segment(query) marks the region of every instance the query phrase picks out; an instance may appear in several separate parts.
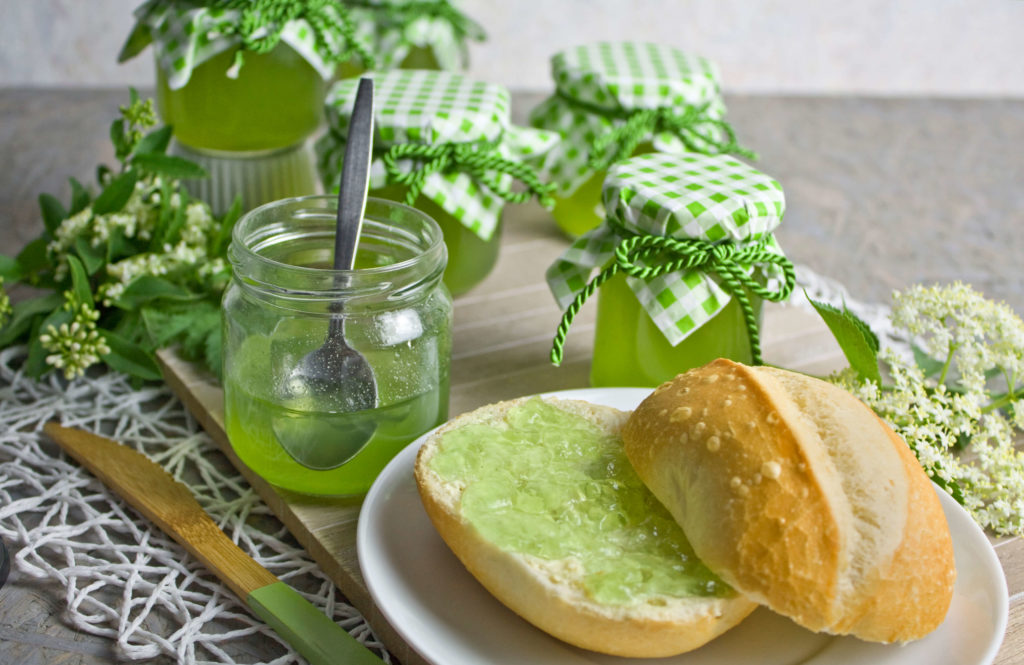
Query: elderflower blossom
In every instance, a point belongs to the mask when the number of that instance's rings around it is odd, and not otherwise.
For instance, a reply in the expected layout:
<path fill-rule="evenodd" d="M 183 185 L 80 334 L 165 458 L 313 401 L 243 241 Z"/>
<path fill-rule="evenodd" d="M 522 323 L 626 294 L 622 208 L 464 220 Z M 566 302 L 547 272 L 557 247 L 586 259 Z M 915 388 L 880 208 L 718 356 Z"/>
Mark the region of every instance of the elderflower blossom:
<path fill-rule="evenodd" d="M 894 295 L 893 324 L 911 334 L 922 349 L 942 363 L 941 370 L 933 378 L 892 349 L 884 349 L 879 357 L 888 368 L 891 384 L 883 387 L 860 379 L 849 369 L 831 378 L 867 403 L 903 437 L 930 477 L 960 500 L 979 524 L 1001 534 L 1024 535 L 1024 453 L 1015 447 L 1016 438 L 1024 429 L 1024 387 L 1017 385 L 1024 377 L 1024 322 L 1005 305 L 988 300 L 968 286 L 959 283 L 944 287 L 916 287 Z M 998 380 L 987 380 L 986 374 L 995 372 Z"/>
<path fill-rule="evenodd" d="M 96 322 L 101 314 L 89 303 L 81 303 L 69 290 L 65 295 L 65 310 L 72 312 L 73 318 L 70 323 L 65 322 L 57 326 L 51 324 L 39 338 L 41 345 L 50 354 L 45 357 L 46 363 L 58 369 L 62 369 L 66 379 L 72 380 L 82 375 L 88 367 L 99 362 L 101 357 L 110 353 L 110 349 L 97 330 Z"/>

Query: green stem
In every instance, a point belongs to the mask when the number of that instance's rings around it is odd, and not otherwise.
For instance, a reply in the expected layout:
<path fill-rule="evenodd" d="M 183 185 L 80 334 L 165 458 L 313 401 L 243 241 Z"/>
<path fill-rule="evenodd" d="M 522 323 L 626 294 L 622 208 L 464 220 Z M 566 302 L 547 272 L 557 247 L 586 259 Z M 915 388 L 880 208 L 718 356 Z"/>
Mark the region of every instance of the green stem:
<path fill-rule="evenodd" d="M 948 372 L 951 366 L 952 361 L 956 348 L 955 344 L 950 344 L 948 355 L 938 380 L 938 384 L 944 384 Z"/>

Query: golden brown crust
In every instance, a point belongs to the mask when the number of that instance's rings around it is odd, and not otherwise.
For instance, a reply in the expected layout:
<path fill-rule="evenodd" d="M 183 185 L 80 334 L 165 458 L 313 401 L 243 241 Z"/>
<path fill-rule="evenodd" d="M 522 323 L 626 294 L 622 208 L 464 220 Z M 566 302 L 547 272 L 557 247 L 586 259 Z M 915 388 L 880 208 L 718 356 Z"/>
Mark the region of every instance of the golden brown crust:
<path fill-rule="evenodd" d="M 657 389 L 632 415 L 623 430 L 626 452 L 641 478 L 681 524 L 698 555 L 714 572 L 743 593 L 811 629 L 858 636 L 875 641 L 903 641 L 923 636 L 941 623 L 950 602 L 954 572 L 950 537 L 941 507 L 929 481 L 904 443 L 863 404 L 834 385 L 782 370 L 747 367 L 721 359 L 680 376 Z"/>
<path fill-rule="evenodd" d="M 496 598 L 533 625 L 566 642 L 585 649 L 626 657 L 660 657 L 674 655 L 697 648 L 737 624 L 756 608 L 756 604 L 742 597 L 678 599 L 628 607 L 600 605 L 586 598 L 571 562 L 549 562 L 503 551 L 484 539 L 474 527 L 463 519 L 459 511 L 460 488 L 445 484 L 429 467 L 429 460 L 436 451 L 440 436 L 435 436 L 422 447 L 417 456 L 415 477 L 426 512 L 446 543 L 472 575 Z M 619 429 L 627 416 L 616 410 L 580 402 L 569 403 L 562 401 L 562 407 L 587 415 L 608 427 Z M 446 427 L 443 432 L 468 422 L 484 421 L 501 415 L 517 401 L 490 406 L 458 419 Z"/>

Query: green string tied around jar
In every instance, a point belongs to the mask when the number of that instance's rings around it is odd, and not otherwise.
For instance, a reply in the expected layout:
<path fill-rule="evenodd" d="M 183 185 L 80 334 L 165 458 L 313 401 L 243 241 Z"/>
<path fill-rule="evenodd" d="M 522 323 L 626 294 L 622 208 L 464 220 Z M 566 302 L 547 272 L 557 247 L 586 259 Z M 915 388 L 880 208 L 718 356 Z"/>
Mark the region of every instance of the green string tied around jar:
<path fill-rule="evenodd" d="M 664 133 L 672 133 L 683 143 L 688 151 L 709 154 L 728 153 L 752 159 L 757 159 L 756 153 L 741 146 L 737 141 L 735 132 L 729 123 L 708 114 L 708 103 L 700 106 L 687 106 L 681 114 L 666 108 L 637 110 L 627 115 L 624 122 L 595 137 L 590 144 L 588 167 L 596 171 L 603 171 L 613 164 L 632 156 L 639 145 L 650 137 Z"/>
<path fill-rule="evenodd" d="M 360 37 L 372 45 L 378 61 L 376 67 L 381 70 L 392 69 L 432 69 L 455 70 L 466 67 L 469 61 L 468 41 L 484 42 L 487 36 L 482 27 L 447 0 L 355 0 L 346 3 L 357 24 Z M 350 76 L 361 72 L 353 70 L 344 74 Z"/>
<path fill-rule="evenodd" d="M 527 164 L 504 158 L 496 152 L 494 145 L 485 145 L 447 143 L 436 145 L 414 144 L 394 145 L 383 155 L 382 159 L 389 181 L 409 188 L 404 202 L 413 206 L 423 188 L 425 180 L 431 175 L 437 173 L 465 173 L 503 200 L 513 203 L 523 203 L 535 197 L 545 206 L 553 205 L 550 195 L 553 185 L 541 182 L 534 169 Z M 514 191 L 499 178 L 499 174 L 511 176 L 524 184 L 526 190 Z M 409 170 L 402 167 L 399 160 L 411 160 L 420 164 L 419 168 Z"/>
<path fill-rule="evenodd" d="M 676 153 L 697 152 L 705 154 L 731 153 L 753 159 L 753 153 L 740 146 L 735 133 L 728 121 L 716 67 L 707 59 L 664 45 L 641 42 L 601 42 L 568 49 L 554 55 L 550 63 L 556 91 L 531 111 L 529 118 L 532 127 L 559 132 L 561 142 L 547 153 L 540 167 L 542 178 L 556 184 L 554 216 L 560 228 L 575 237 L 601 224 L 600 192 L 606 169 L 611 165 L 636 154 L 654 151 Z"/>
<path fill-rule="evenodd" d="M 521 204 L 533 198 L 550 205 L 550 186 L 538 178 L 535 163 L 558 139 L 553 133 L 516 126 L 510 121 L 510 95 L 503 86 L 476 81 L 452 72 L 425 70 L 394 70 L 371 73 L 375 83 L 375 124 L 374 157 L 371 166 L 370 195 L 404 202 L 430 215 L 442 228 L 450 256 L 444 280 L 455 295 L 469 290 L 487 275 L 497 260 L 501 214 L 507 204 Z M 317 143 L 321 179 L 326 189 L 334 188 L 343 157 L 350 111 L 357 83 L 355 78 L 338 81 L 328 93 L 326 111 L 328 130 Z"/>
<path fill-rule="evenodd" d="M 760 309 L 762 300 L 784 301 L 795 287 L 795 268 L 782 252 L 773 233 L 784 215 L 784 195 L 777 181 L 728 155 L 650 153 L 627 159 L 611 166 L 602 191 L 607 216 L 600 227 L 579 237 L 549 268 L 546 276 L 551 291 L 564 311 L 555 333 L 550 356 L 554 365 L 561 365 L 569 329 L 586 301 L 597 294 L 598 310 L 591 374 L 592 385 L 651 386 L 721 356 L 750 364 L 763 364 L 760 342 Z"/>

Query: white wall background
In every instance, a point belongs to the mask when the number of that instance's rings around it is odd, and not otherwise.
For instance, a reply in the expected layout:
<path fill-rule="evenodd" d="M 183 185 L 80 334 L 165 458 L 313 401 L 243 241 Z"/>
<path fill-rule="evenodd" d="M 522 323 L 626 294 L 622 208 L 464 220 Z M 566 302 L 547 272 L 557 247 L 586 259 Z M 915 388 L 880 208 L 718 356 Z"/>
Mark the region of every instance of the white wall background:
<path fill-rule="evenodd" d="M 549 54 L 567 46 L 603 39 L 642 39 L 670 44 L 711 58 L 719 65 L 727 93 L 856 94 L 1024 97 L 1024 0 L 462 0 L 462 8 L 488 30 L 489 42 L 473 47 L 470 75 L 518 90 L 549 90 Z M 0 86 L 152 86 L 152 60 L 144 56 L 123 66 L 116 63 L 116 53 L 132 25 L 131 12 L 141 0 L 0 0 Z"/>

